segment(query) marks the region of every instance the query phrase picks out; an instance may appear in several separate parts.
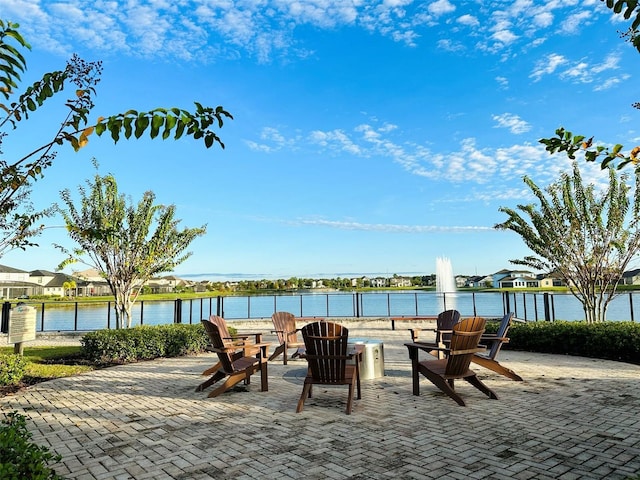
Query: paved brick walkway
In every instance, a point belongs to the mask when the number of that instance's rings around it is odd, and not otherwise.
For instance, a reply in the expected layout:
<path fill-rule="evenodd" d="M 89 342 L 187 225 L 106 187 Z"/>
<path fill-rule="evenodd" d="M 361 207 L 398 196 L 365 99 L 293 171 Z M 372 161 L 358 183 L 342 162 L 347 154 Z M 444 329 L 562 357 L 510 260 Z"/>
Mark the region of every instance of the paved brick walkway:
<path fill-rule="evenodd" d="M 40 384 L 16 395 L 0 398 L 2 411 L 17 410 L 28 415 L 35 440 L 64 456 L 56 471 L 70 479 L 94 480 L 155 479 L 380 479 L 468 479 L 624 479 L 640 474 L 640 366 L 585 358 L 503 351 L 499 359 L 526 379 L 517 383 L 475 366 L 483 381 L 496 391 L 500 400 L 491 400 L 462 381 L 458 389 L 469 405 L 462 408 L 423 378 L 419 398 L 411 394 L 410 364 L 404 343 L 410 338 L 404 324 L 391 332 L 389 322 L 347 323 L 351 336 L 377 338 L 384 342 L 385 377 L 363 382 L 362 400 L 355 400 L 353 415 L 345 415 L 346 388 L 316 388 L 301 414 L 295 413 L 306 365 L 298 359 L 285 367 L 279 359 L 269 364 L 269 392 L 261 392 L 258 375 L 251 384 L 211 400 L 193 390 L 202 379 L 200 373 L 216 360 L 213 355 L 159 360 L 111 368 Z M 250 328 L 269 332 L 270 323 L 253 323 Z"/>

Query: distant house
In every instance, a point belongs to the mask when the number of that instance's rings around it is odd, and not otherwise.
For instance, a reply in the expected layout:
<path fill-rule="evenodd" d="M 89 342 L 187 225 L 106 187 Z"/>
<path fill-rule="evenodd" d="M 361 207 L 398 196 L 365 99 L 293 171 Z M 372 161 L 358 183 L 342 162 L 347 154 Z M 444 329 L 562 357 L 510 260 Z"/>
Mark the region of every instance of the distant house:
<path fill-rule="evenodd" d="M 539 287 L 543 288 L 558 287 L 566 286 L 565 281 L 556 273 L 549 274 L 541 274 L 536 277 L 538 279 Z"/>
<path fill-rule="evenodd" d="M 537 287 L 538 283 L 532 272 L 524 270 L 512 270 L 504 269 L 497 272 L 492 275 L 494 288 L 525 288 L 528 281 L 532 281 L 536 285 L 529 285 Z M 503 281 L 507 284 L 517 282 L 518 286 L 501 286 Z M 525 278 L 525 285 L 520 285 L 521 280 Z"/>
<path fill-rule="evenodd" d="M 515 275 L 502 278 L 499 282 L 499 288 L 535 288 L 539 286 L 539 282 L 536 278 L 532 276 L 520 275 Z"/>
<path fill-rule="evenodd" d="M 370 286 L 374 288 L 379 288 L 386 287 L 388 284 L 388 279 L 383 277 L 376 277 L 371 279 L 370 280 Z"/>
<path fill-rule="evenodd" d="M 410 278 L 406 277 L 392 277 L 389 281 L 389 286 L 394 287 L 408 287 L 412 286 L 412 282 Z"/>
<path fill-rule="evenodd" d="M 623 273 L 621 283 L 625 285 L 640 285 L 640 269 L 633 270 L 627 271 Z"/>
<path fill-rule="evenodd" d="M 493 285 L 493 278 L 490 274 L 489 276 L 476 276 L 468 277 L 465 282 L 464 286 L 475 288 L 482 288 Z"/>
<path fill-rule="evenodd" d="M 20 296 L 33 294 L 33 289 L 37 287 L 37 284 L 32 283 L 28 272 L 3 265 L 0 265 L 0 290 L 2 297 L 6 299 L 19 297 Z"/>
<path fill-rule="evenodd" d="M 88 282 L 82 279 L 75 277 L 76 278 L 64 273 L 56 273 L 52 279 L 43 287 L 43 295 L 62 296 L 69 294 L 73 296 L 87 296 L 87 288 Z M 71 281 L 75 282 L 75 287 L 71 293 L 64 288 L 64 284 Z"/>
<path fill-rule="evenodd" d="M 106 280 L 98 270 L 94 269 L 88 269 L 83 271 L 76 271 L 72 273 L 73 277 L 80 279 L 82 282 L 83 288 L 77 293 L 81 296 L 104 296 L 113 294 Z"/>

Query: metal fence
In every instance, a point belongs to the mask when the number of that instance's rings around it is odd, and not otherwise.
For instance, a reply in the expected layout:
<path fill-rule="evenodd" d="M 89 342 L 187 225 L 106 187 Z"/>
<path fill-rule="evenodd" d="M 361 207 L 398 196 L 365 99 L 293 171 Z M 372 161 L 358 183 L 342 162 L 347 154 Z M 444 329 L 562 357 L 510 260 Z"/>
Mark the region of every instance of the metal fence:
<path fill-rule="evenodd" d="M 446 309 L 458 309 L 463 316 L 477 315 L 489 318 L 501 318 L 507 311 L 514 312 L 516 317 L 529 321 L 581 320 L 585 317 L 580 303 L 571 294 L 519 292 L 459 292 L 441 293 L 417 291 L 381 292 L 313 293 L 270 295 L 224 296 L 157 301 L 149 300 L 136 302 L 132 313 L 133 325 L 153 325 L 173 323 L 197 323 L 202 319 L 214 314 L 222 316 L 229 320 L 270 318 L 275 311 L 288 311 L 297 316 L 331 318 L 368 317 L 380 318 L 406 316 L 433 316 Z M 28 302 L 37 312 L 37 332 L 55 332 L 86 331 L 115 328 L 115 314 L 113 302 Z M 634 320 L 634 306 L 637 293 L 619 294 L 611 304 L 607 314 L 610 320 Z M 7 302 L 3 304 L 2 325 L 6 334 L 10 310 L 17 302 Z"/>

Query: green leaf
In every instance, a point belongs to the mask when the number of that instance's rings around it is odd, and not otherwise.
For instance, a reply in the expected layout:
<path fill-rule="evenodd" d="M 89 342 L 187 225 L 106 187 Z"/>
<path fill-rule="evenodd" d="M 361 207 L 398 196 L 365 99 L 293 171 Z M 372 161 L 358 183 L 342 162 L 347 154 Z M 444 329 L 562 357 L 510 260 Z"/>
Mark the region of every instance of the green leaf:
<path fill-rule="evenodd" d="M 142 136 L 149 125 L 149 119 L 142 113 L 136 118 L 135 123 L 135 137 L 138 139 Z"/>

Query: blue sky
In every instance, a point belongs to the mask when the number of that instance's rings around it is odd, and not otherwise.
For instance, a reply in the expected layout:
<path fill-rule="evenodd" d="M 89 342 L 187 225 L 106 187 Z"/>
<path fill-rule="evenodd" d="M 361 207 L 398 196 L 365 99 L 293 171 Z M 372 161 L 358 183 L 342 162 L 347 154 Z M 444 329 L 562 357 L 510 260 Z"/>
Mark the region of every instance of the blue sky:
<path fill-rule="evenodd" d="M 104 68 L 93 116 L 160 107 L 192 108 L 194 100 L 209 106 L 223 105 L 235 117 L 218 132 L 227 147 L 206 149 L 193 139 L 123 141 L 114 146 L 109 137 L 93 138 L 79 153 L 61 147 L 53 167 L 34 186 L 32 200 L 41 209 L 59 200 L 60 189 L 75 189 L 96 174 L 90 159 L 97 158 L 101 174 L 114 173 L 121 190 L 137 201 L 145 190 L 155 191 L 158 203 L 175 204 L 183 226 L 207 226 L 207 234 L 192 243 L 192 256 L 174 273 L 239 278 L 240 274 L 268 278 L 434 273 L 437 257 L 449 257 L 455 274 L 489 274 L 512 265 L 508 261 L 530 253 L 516 234 L 492 229 L 507 217 L 497 209 L 534 201 L 521 179 L 526 173 L 540 186 L 548 185 L 571 166 L 565 156 L 547 154 L 537 140 L 552 135 L 559 126 L 631 149 L 640 142 L 633 102 L 639 101 L 637 87 L 640 55 L 618 35 L 628 27 L 599 1 L 568 1 L 252 0 L 150 0 L 146 1 L 0 0 L 1 17 L 21 24 L 21 32 L 32 45 L 24 81 L 31 83 L 50 70 L 62 69 L 73 52 L 88 60 L 102 60 Z M 11 157 L 46 142 L 61 119 L 68 90 L 3 142 L 4 154 Z M 0 263 L 25 270 L 55 269 L 62 257 L 51 243 L 72 245 L 54 217 L 36 249 L 6 253 Z M 582 163 L 583 176 L 594 183 L 604 180 L 599 168 Z"/>

